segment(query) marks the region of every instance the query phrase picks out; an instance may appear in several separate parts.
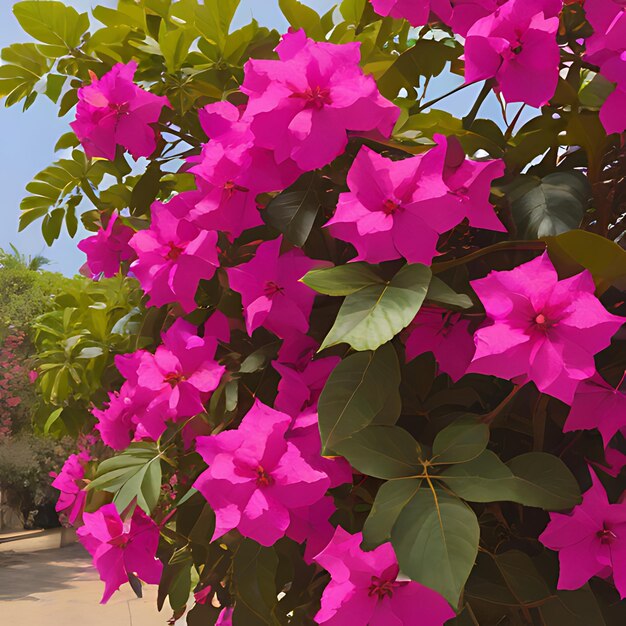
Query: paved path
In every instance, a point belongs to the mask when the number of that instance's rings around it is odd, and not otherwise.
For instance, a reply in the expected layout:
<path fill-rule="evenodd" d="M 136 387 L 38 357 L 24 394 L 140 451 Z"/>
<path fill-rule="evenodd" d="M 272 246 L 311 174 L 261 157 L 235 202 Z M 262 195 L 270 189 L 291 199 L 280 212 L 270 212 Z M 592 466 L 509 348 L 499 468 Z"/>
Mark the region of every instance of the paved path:
<path fill-rule="evenodd" d="M 104 588 L 91 564 L 90 558 L 79 544 L 62 548 L 25 552 L 8 550 L 11 544 L 3 544 L 0 554 L 0 624 L 16 626 L 165 626 L 171 614 L 165 609 L 159 614 L 156 608 L 156 586 L 144 586 L 144 599 L 138 599 L 126 584 L 106 605 L 98 604 Z"/>

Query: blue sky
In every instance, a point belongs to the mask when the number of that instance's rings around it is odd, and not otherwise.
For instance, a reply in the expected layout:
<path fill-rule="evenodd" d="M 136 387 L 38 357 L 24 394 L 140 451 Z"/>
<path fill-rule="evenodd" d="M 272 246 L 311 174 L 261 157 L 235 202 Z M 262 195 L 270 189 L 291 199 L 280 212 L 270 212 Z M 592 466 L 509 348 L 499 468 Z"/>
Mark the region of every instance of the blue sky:
<path fill-rule="evenodd" d="M 84 233 L 79 232 L 74 240 L 64 234 L 51 248 L 47 247 L 41 235 L 38 221 L 21 233 L 17 233 L 20 202 L 25 193 L 25 186 L 35 174 L 59 157 L 54 154 L 53 148 L 58 138 L 69 129 L 68 125 L 72 118 L 72 111 L 64 118 L 57 118 L 56 106 L 45 97 L 40 97 L 28 111 L 23 113 L 19 105 L 11 108 L 0 108 L 0 127 L 3 139 L 0 143 L 0 188 L 3 196 L 0 206 L 0 247 L 7 248 L 11 242 L 24 253 L 32 255 L 42 253 L 54 262 L 49 269 L 71 275 L 77 271 L 84 261 L 84 256 L 75 246 Z M 236 28 L 249 22 L 252 16 L 262 24 L 283 31 L 288 27 L 278 8 L 277 0 L 242 0 L 232 26 Z M 12 1 L 0 0 L 0 47 L 31 39 L 22 30 L 12 14 Z M 463 115 L 468 111 L 479 87 L 473 87 L 446 101 L 445 108 L 458 115 Z M 65 0 L 79 11 L 87 11 L 96 4 L 115 6 L 116 0 Z M 338 0 L 304 0 L 307 4 L 322 13 L 331 8 Z M 500 117 L 495 100 L 486 104 L 482 114 L 493 118 Z"/>

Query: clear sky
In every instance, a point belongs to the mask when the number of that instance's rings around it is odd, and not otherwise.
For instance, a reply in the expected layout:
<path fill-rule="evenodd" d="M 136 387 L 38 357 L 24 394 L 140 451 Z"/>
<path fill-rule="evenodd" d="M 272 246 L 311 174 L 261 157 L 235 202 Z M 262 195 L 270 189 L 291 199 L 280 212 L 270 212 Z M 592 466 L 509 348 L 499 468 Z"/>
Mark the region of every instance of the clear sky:
<path fill-rule="evenodd" d="M 0 106 L 0 187 L 2 194 L 0 205 L 0 247 L 7 248 L 11 242 L 22 252 L 31 255 L 42 253 L 54 262 L 49 269 L 73 275 L 84 262 L 84 256 L 75 246 L 86 233 L 79 231 L 73 241 L 65 233 L 51 248 L 47 247 L 41 235 L 39 222 L 34 223 L 21 233 L 17 232 L 20 202 L 25 193 L 25 186 L 35 174 L 58 158 L 53 149 L 57 139 L 69 129 L 68 124 L 72 120 L 73 111 L 64 118 L 58 118 L 56 106 L 42 95 L 27 112 L 23 113 L 19 105 L 8 109 Z M 237 28 L 248 23 L 253 16 L 262 24 L 284 32 L 288 25 L 278 8 L 278 0 L 241 0 L 232 28 Z M 12 14 L 13 0 L 0 0 L 0 47 L 31 40 L 22 30 Z M 477 85 L 463 91 L 439 105 L 456 115 L 461 116 L 467 113 L 480 87 Z M 98 4 L 114 7 L 117 0 L 64 0 L 80 11 L 86 11 Z M 481 115 L 493 119 L 499 119 L 499 106 L 491 95 L 481 111 Z M 336 4 L 339 0 L 303 0 L 322 14 Z M 430 98 L 446 91 L 455 84 L 450 83 L 450 77 L 442 77 L 438 81 L 437 92 L 429 93 Z"/>

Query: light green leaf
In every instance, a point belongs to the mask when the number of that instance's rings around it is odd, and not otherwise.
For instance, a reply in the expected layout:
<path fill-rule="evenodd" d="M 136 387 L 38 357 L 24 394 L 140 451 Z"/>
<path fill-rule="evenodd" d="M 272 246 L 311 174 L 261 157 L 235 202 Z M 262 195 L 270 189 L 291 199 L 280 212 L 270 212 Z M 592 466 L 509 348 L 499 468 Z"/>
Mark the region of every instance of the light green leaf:
<path fill-rule="evenodd" d="M 431 277 L 430 268 L 420 264 L 405 265 L 388 283 L 381 283 L 366 287 L 347 296 L 344 301 L 334 324 L 322 345 L 322 349 L 340 343 L 347 343 L 357 350 L 374 350 L 383 344 L 388 342 L 411 322 L 419 310 L 426 296 Z"/>
<path fill-rule="evenodd" d="M 356 262 L 329 268 L 311 270 L 300 280 L 319 293 L 334 296 L 346 296 L 373 285 L 384 284 L 383 279 L 375 273 L 369 264 L 362 262 Z"/>
<path fill-rule="evenodd" d="M 325 33 L 321 24 L 321 19 L 318 13 L 298 0 L 279 0 L 279 7 L 289 23 L 295 29 L 304 29 L 307 36 L 319 41 L 325 41 Z"/>
<path fill-rule="evenodd" d="M 0 97 L 6 96 L 5 106 L 9 107 L 32 94 L 36 94 L 36 87 L 41 80 L 48 72 L 51 66 L 50 61 L 39 52 L 35 44 L 28 43 L 26 44 L 14 44 L 2 50 L 1 57 L 3 62 L 0 66 Z"/>
<path fill-rule="evenodd" d="M 132 443 L 128 449 L 117 455 L 100 463 L 98 467 L 95 479 L 88 485 L 87 490 L 101 490 L 114 493 L 114 501 L 121 512 L 137 497 L 137 505 L 150 515 L 158 502 L 161 486 L 161 472 L 160 455 L 156 443 L 148 442 Z"/>
<path fill-rule="evenodd" d="M 72 7 L 56 1 L 27 0 L 14 4 L 13 9 L 14 15 L 24 30 L 35 39 L 47 45 L 39 47 L 46 56 L 55 57 L 63 56 L 80 44 L 81 37 L 89 29 L 89 21 L 87 13 L 79 13 Z"/>

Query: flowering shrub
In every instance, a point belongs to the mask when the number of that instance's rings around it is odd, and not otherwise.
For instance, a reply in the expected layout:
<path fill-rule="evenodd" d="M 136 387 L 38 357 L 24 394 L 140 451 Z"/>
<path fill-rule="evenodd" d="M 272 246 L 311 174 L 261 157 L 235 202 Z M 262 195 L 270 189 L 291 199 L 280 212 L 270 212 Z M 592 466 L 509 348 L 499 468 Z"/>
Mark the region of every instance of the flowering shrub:
<path fill-rule="evenodd" d="M 58 507 L 75 526 L 104 583 L 104 602 L 122 585 L 159 584 L 159 609 L 168 600 L 175 620 L 187 613 L 188 624 L 345 624 L 383 626 L 390 624 L 613 624 L 625 621 L 623 561 L 626 400 L 622 343 L 626 254 L 620 244 L 626 229 L 623 95 L 626 60 L 622 2 L 539 0 L 343 0 L 337 11 L 321 16 L 296 0 L 279 0 L 291 28 L 281 35 L 253 23 L 230 32 L 238 0 L 120 0 L 117 9 L 94 8 L 93 17 L 104 27 L 90 30 L 90 19 L 58 1 L 17 2 L 14 15 L 38 44 L 15 44 L 2 52 L 0 94 L 27 107 L 43 92 L 76 119 L 58 145 L 73 152 L 37 175 L 22 206 L 22 227 L 40 219 L 47 241 L 57 238 L 63 224 L 75 235 L 78 209 L 91 235 L 80 244 L 93 285 L 55 298 L 55 309 L 37 324 L 38 378 L 44 431 L 88 435 L 90 446 L 69 459 L 54 483 L 61 494 Z M 456 92 L 472 93 L 476 96 L 460 120 L 446 108 Z M 479 117 L 495 101 L 503 114 Z"/>

